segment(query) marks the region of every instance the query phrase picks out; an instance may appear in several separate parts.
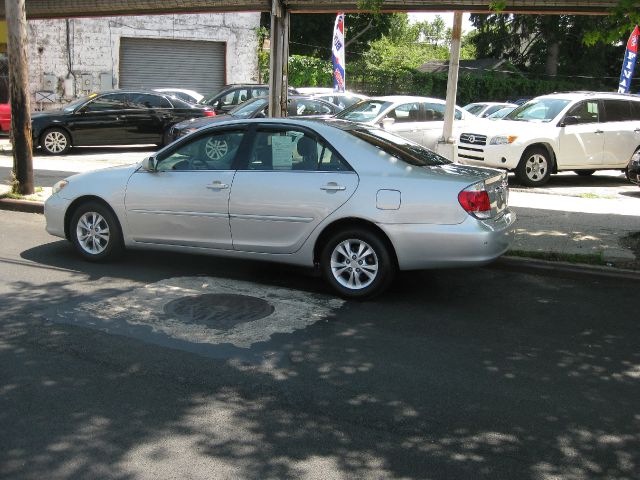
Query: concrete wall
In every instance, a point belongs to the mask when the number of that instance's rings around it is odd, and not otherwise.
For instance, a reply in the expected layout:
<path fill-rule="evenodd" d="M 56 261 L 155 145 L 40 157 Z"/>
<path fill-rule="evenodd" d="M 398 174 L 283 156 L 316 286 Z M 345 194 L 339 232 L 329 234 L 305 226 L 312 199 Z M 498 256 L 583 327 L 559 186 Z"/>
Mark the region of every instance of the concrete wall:
<path fill-rule="evenodd" d="M 89 75 L 94 91 L 100 91 L 100 74 L 112 74 L 114 88 L 118 88 L 120 37 L 198 40 L 226 42 L 226 83 L 257 82 L 257 35 L 256 30 L 259 26 L 260 13 L 226 13 L 221 14 L 198 14 L 143 16 L 132 16 L 59 20 L 29 20 L 28 25 L 29 44 L 28 49 L 30 88 L 34 108 L 47 109 L 61 104 L 81 93 L 80 81 L 83 75 Z M 64 89 L 64 79 L 69 77 L 69 60 L 77 81 L 73 92 Z M 55 95 L 43 95 L 35 93 L 49 89 L 44 82 L 45 77 L 53 80 Z M 37 101 L 49 96 L 56 101 L 52 104 Z M 67 21 L 69 25 L 69 50 L 67 46 Z"/>

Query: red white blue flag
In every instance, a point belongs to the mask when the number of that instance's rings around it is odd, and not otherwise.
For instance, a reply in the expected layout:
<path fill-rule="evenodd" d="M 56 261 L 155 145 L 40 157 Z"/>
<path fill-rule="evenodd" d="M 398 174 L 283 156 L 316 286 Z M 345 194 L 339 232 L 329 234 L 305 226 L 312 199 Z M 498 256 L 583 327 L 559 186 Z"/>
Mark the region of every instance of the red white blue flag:
<path fill-rule="evenodd" d="M 628 41 L 619 83 L 618 93 L 628 93 L 630 89 L 631 81 L 633 77 L 638 51 L 638 43 L 640 35 L 640 31 L 637 25 L 636 25 Z"/>
<path fill-rule="evenodd" d="M 338 13 L 335 23 L 334 29 L 332 49 L 333 73 L 333 81 L 334 91 L 339 92 L 344 92 L 346 83 L 345 76 L 345 63 L 344 40 L 344 21 L 345 17 L 344 13 Z"/>

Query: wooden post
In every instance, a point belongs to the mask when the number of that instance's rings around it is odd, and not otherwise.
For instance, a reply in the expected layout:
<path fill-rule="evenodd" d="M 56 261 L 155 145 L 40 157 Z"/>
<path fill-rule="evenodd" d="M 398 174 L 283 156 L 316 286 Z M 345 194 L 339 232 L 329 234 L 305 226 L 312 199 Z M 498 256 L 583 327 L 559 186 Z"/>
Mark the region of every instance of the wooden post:
<path fill-rule="evenodd" d="M 10 96 L 12 121 L 11 126 L 11 134 L 13 146 L 13 171 L 15 178 L 12 192 L 24 195 L 34 194 L 34 184 L 32 154 L 32 136 L 30 110 L 30 98 L 28 84 L 28 70 L 26 50 L 27 40 L 27 29 L 25 7 L 25 0 L 5 0 L 5 11 L 8 33 L 8 48 Z"/>
<path fill-rule="evenodd" d="M 287 110 L 288 77 L 289 35 L 289 13 L 279 0 L 272 0 L 270 50 L 271 48 L 269 83 L 269 116 L 277 118 L 286 116 Z"/>

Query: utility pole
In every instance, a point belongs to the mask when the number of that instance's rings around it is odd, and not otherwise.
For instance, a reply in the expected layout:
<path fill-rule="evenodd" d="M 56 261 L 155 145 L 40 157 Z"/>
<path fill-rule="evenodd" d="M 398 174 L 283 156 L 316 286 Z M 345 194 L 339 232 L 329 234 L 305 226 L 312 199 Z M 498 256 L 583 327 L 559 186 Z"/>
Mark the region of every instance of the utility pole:
<path fill-rule="evenodd" d="M 14 177 L 13 192 L 24 195 L 34 194 L 34 185 L 32 151 L 31 111 L 28 83 L 28 71 L 26 50 L 27 40 L 27 29 L 25 7 L 25 0 L 5 0 L 5 12 L 8 34 L 8 51 L 11 111 L 12 118 L 11 133 L 13 148 L 13 169 Z"/>

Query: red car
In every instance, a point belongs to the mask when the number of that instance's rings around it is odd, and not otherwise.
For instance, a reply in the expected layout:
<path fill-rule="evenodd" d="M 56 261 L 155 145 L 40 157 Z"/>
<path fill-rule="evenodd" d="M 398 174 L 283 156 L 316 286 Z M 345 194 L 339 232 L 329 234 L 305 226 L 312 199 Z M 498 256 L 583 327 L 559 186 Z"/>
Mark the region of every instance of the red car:
<path fill-rule="evenodd" d="M 0 103 L 0 130 L 3 132 L 7 132 L 10 130 L 11 120 L 11 107 L 9 103 Z"/>

